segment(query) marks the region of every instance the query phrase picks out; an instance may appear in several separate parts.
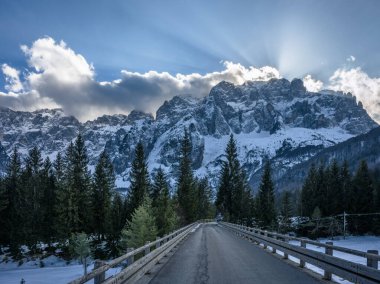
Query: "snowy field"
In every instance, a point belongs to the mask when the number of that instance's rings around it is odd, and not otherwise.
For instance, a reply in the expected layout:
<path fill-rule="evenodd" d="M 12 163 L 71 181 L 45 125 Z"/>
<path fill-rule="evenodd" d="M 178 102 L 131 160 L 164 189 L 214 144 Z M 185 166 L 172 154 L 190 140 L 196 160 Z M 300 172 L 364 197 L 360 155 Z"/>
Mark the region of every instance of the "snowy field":
<path fill-rule="evenodd" d="M 21 266 L 18 266 L 17 263 L 0 263 L 0 284 L 20 284 L 21 279 L 25 279 L 25 284 L 57 284 L 66 283 L 83 275 L 83 267 L 81 264 L 75 263 L 68 265 L 63 261 L 51 255 L 50 257 L 43 259 L 45 265 L 44 269 L 39 267 L 39 261 L 31 261 L 27 262 Z M 115 268 L 106 272 L 106 278 L 119 272 L 122 268 Z M 93 270 L 93 264 L 88 266 L 88 271 Z"/>
<path fill-rule="evenodd" d="M 25 280 L 25 284 L 57 284 L 66 283 L 82 275 L 83 273 L 83 266 L 77 263 L 69 265 L 55 257 L 52 256 L 43 260 L 45 265 L 45 268 L 39 268 L 39 261 L 30 261 L 25 263 L 20 267 L 15 263 L 0 263 L 0 284 L 19 284 L 22 278 Z M 345 239 L 333 240 L 334 245 L 345 247 L 362 251 L 366 251 L 370 249 L 380 250 L 380 237 L 368 236 L 361 237 L 348 237 Z M 366 265 L 366 259 L 361 257 L 355 256 L 340 252 L 334 251 L 334 256 L 342 258 L 354 262 Z M 322 275 L 324 270 L 309 264 L 306 264 L 306 267 Z M 307 244 L 307 248 L 317 251 L 324 252 L 324 248 Z M 339 283 L 346 284 L 351 283 L 333 275 L 333 280 Z M 115 268 L 107 272 L 107 277 L 119 272 L 122 268 Z M 299 260 L 293 257 L 289 256 L 289 259 L 299 263 Z M 93 265 L 89 265 L 88 271 L 92 271 Z M 331 240 L 323 239 L 319 242 L 326 242 Z M 290 242 L 298 246 L 300 242 Z M 277 253 L 282 254 L 279 250 Z"/>

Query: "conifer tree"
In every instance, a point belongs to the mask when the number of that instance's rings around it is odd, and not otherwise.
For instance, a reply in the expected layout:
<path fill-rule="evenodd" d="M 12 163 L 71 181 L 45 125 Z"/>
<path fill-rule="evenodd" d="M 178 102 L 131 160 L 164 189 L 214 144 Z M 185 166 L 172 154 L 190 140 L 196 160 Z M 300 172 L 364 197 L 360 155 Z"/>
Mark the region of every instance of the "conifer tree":
<path fill-rule="evenodd" d="M 273 183 L 271 177 L 271 173 L 270 164 L 268 160 L 264 167 L 264 173 L 263 173 L 258 194 L 259 218 L 259 223 L 261 227 L 266 228 L 274 228 L 276 222 L 276 216 L 274 200 L 274 188 Z"/>
<path fill-rule="evenodd" d="M 356 173 L 353 182 L 353 195 L 355 196 L 353 206 L 354 213 L 372 213 L 374 204 L 374 197 L 373 182 L 370 176 L 366 160 L 362 160 Z M 370 231 L 372 227 L 372 219 L 368 218 L 362 218 L 360 219 L 355 219 L 354 226 L 358 233 L 364 233 Z"/>
<path fill-rule="evenodd" d="M 57 204 L 57 213 L 59 218 L 58 229 L 62 238 L 66 238 L 72 234 L 70 233 L 85 232 L 90 232 L 92 224 L 91 206 L 90 176 L 87 167 L 88 162 L 87 151 L 82 136 L 79 134 L 75 142 L 75 144 L 71 142 L 68 147 L 64 159 L 64 170 L 62 186 L 57 192 L 58 201 Z"/>
<path fill-rule="evenodd" d="M 354 191 L 353 193 L 355 197 L 354 210 L 355 213 L 369 213 L 373 211 L 373 183 L 368 170 L 367 162 L 364 160 L 362 160 L 356 173 L 354 179 Z"/>
<path fill-rule="evenodd" d="M 326 201 L 327 209 L 325 213 L 326 216 L 341 214 L 343 213 L 344 203 L 344 198 L 339 166 L 336 160 L 334 159 L 328 170 L 325 175 L 327 178 L 327 185 L 326 183 L 327 190 Z"/>
<path fill-rule="evenodd" d="M 154 217 L 152 211 L 151 202 L 147 196 L 143 202 L 134 212 L 130 221 L 127 222 L 125 229 L 122 230 L 121 242 L 122 248 L 137 248 L 141 246 L 145 245 L 146 242 L 155 240 L 157 234 L 157 230 Z"/>
<path fill-rule="evenodd" d="M 217 195 L 215 204 L 217 209 L 219 213 L 223 215 L 223 216 L 226 221 L 230 220 L 231 204 L 232 203 L 231 198 L 230 172 L 229 169 L 227 161 L 223 161 L 221 168 L 219 180 L 219 184 L 217 190 Z"/>
<path fill-rule="evenodd" d="M 291 195 L 289 191 L 285 191 L 283 194 L 282 200 L 281 203 L 281 213 L 282 229 L 285 233 L 286 232 L 290 229 L 291 223 L 292 212 L 293 210 L 291 202 Z"/>
<path fill-rule="evenodd" d="M 2 226 L 0 231 L 2 242 L 9 244 L 12 256 L 17 260 L 20 256 L 20 251 L 19 247 L 23 242 L 24 238 L 23 225 L 25 220 L 25 216 L 23 211 L 25 207 L 25 202 L 24 193 L 20 184 L 21 170 L 21 162 L 17 148 L 15 147 L 10 157 L 10 160 L 7 166 L 6 173 L 3 183 L 3 198 L 5 206 L 2 211 L 1 220 Z"/>
<path fill-rule="evenodd" d="M 153 199 L 152 203 L 154 215 L 156 219 L 156 224 L 158 235 L 162 236 L 174 230 L 176 226 L 177 221 L 177 217 L 174 210 L 172 201 L 170 197 L 169 190 L 169 186 L 165 174 L 161 168 L 159 168 L 156 174 L 152 187 L 152 193 Z"/>
<path fill-rule="evenodd" d="M 37 243 L 41 236 L 42 230 L 43 230 L 41 221 L 43 217 L 43 203 L 42 205 L 44 191 L 43 193 L 41 174 L 43 163 L 41 153 L 37 147 L 33 147 L 29 152 L 26 161 L 26 165 L 21 177 L 24 194 L 24 198 L 29 201 L 24 203 L 25 217 L 24 230 L 27 237 L 26 243 L 28 244 L 33 252 Z"/>
<path fill-rule="evenodd" d="M 197 186 L 197 218 L 198 220 L 212 218 L 211 205 L 212 196 L 211 189 L 208 182 L 207 178 L 203 178 L 196 182 Z"/>
<path fill-rule="evenodd" d="M 131 180 L 131 185 L 129 190 L 128 211 L 128 220 L 133 213 L 143 202 L 145 198 L 149 192 L 149 187 L 150 183 L 149 178 L 148 167 L 145 158 L 144 149 L 141 140 L 137 145 L 135 151 L 135 156 L 133 162 L 130 176 Z"/>
<path fill-rule="evenodd" d="M 118 255 L 120 250 L 120 246 L 119 241 L 123 227 L 125 226 L 125 222 L 126 218 L 123 201 L 121 196 L 119 193 L 115 193 L 113 198 L 112 203 L 110 218 L 110 229 L 107 235 L 107 247 L 109 251 L 110 257 L 114 257 Z"/>
<path fill-rule="evenodd" d="M 307 176 L 303 185 L 301 193 L 301 216 L 306 216 L 310 217 L 316 205 L 316 197 L 317 191 L 316 193 L 317 177 L 317 171 L 315 165 L 316 164 L 312 164 L 310 168 Z"/>
<path fill-rule="evenodd" d="M 252 198 L 248 184 L 243 170 L 238 159 L 236 143 L 232 134 L 231 134 L 225 153 L 226 161 L 224 161 L 222 165 L 217 194 L 216 205 L 219 212 L 223 215 L 225 219 L 234 222 L 250 222 L 252 214 L 251 210 L 252 208 Z"/>
<path fill-rule="evenodd" d="M 75 234 L 72 234 L 72 236 L 70 240 L 70 247 L 73 255 L 79 258 L 79 259 L 83 266 L 84 270 L 84 275 L 87 275 L 87 266 L 88 258 L 91 254 L 90 241 L 88 237 L 85 233 L 79 233 Z"/>
<path fill-rule="evenodd" d="M 40 213 L 42 221 L 42 227 L 41 225 L 42 233 L 42 240 L 50 245 L 56 235 L 55 227 L 56 217 L 56 199 L 57 201 L 56 192 L 56 181 L 53 170 L 53 166 L 48 156 L 44 161 L 43 168 L 41 174 L 43 195 L 42 202 L 42 209 Z"/>
<path fill-rule="evenodd" d="M 353 203 L 352 188 L 352 183 L 351 179 L 352 179 L 349 169 L 348 163 L 347 160 L 345 160 L 340 170 L 340 174 L 339 174 L 341 182 L 342 190 L 343 197 L 341 201 L 343 204 L 343 209 L 346 213 L 351 211 L 351 204 Z"/>
<path fill-rule="evenodd" d="M 192 148 L 191 138 L 186 128 L 181 142 L 180 157 L 179 170 L 179 174 L 177 182 L 177 195 L 180 214 L 182 221 L 183 225 L 193 222 L 196 218 L 196 189 L 193 175 L 191 154 Z"/>
<path fill-rule="evenodd" d="M 107 154 L 103 151 L 100 156 L 97 164 L 95 169 L 94 178 L 92 189 L 92 203 L 93 225 L 94 233 L 98 234 L 98 239 L 104 239 L 105 235 L 109 232 L 110 228 L 111 208 L 111 202 L 115 187 L 115 176 L 112 164 Z"/>

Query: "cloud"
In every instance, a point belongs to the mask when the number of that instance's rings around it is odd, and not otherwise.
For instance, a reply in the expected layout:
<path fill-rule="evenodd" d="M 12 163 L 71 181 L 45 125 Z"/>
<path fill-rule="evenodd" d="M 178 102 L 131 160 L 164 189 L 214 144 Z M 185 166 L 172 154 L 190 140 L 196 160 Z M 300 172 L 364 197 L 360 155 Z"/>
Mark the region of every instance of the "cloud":
<path fill-rule="evenodd" d="M 351 62 L 355 62 L 356 58 L 352 55 L 350 55 L 346 60 L 346 61 Z"/>
<path fill-rule="evenodd" d="M 163 102 L 170 99 L 174 96 L 190 94 L 200 98 L 206 96 L 212 87 L 223 80 L 237 84 L 241 84 L 248 80 L 260 80 L 264 81 L 274 78 L 280 78 L 279 71 L 275 68 L 267 66 L 261 68 L 247 67 L 240 64 L 227 61 L 223 62 L 223 70 L 204 74 L 195 73 L 189 74 L 172 74 L 165 72 L 150 71 L 143 73 L 122 70 L 119 78 L 112 81 L 100 82 L 96 80 L 95 68 L 81 55 L 75 52 L 62 41 L 58 42 L 48 36 L 37 40 L 30 46 L 21 46 L 29 66 L 21 80 L 19 71 L 6 64 L 2 64 L 2 71 L 5 77 L 5 92 L 0 92 L 0 105 L 27 111 L 45 108 L 51 108 L 62 107 L 66 114 L 73 115 L 83 121 L 95 118 L 104 114 L 127 113 L 134 109 L 154 113 Z M 329 88 L 334 90 L 353 93 L 363 104 L 373 118 L 380 123 L 380 78 L 371 78 L 359 68 L 349 69 L 338 69 L 329 80 Z M 316 92 L 322 89 L 323 83 L 308 75 L 303 78 L 305 87 L 310 91 Z M 350 55 L 350 60 L 355 61 L 354 57 Z"/>
<path fill-rule="evenodd" d="M 10 92 L 19 92 L 23 90 L 23 87 L 19 77 L 19 71 L 6 64 L 3 64 L 2 67 L 2 71 L 5 77 L 6 85 L 5 84 L 5 89 Z"/>
<path fill-rule="evenodd" d="M 364 107 L 373 119 L 380 123 L 380 78 L 372 78 L 360 68 L 358 66 L 357 68 L 347 69 L 340 69 L 336 70 L 329 80 L 330 82 L 329 88 L 333 90 L 338 91 L 349 92 L 355 95 L 359 101 L 361 101 Z"/>
<path fill-rule="evenodd" d="M 316 92 L 320 91 L 323 87 L 323 82 L 319 80 L 314 79 L 310 76 L 312 75 L 306 75 L 303 79 L 303 81 L 304 85 L 309 92 Z"/>
<path fill-rule="evenodd" d="M 36 40 L 30 47 L 22 45 L 21 48 L 27 59 L 29 69 L 22 83 L 18 76 L 19 72 L 7 65 L 3 65 L 3 72 L 8 83 L 7 88 L 8 93 L 0 93 L 0 104 L 17 109 L 30 110 L 41 108 L 62 107 L 66 113 L 74 115 L 81 120 L 93 119 L 102 114 L 127 113 L 134 109 L 141 110 L 154 113 L 162 103 L 176 95 L 190 94 L 196 97 L 202 97 L 207 95 L 213 86 L 223 80 L 237 84 L 241 84 L 248 80 L 267 80 L 280 77 L 278 70 L 272 67 L 266 66 L 261 68 L 247 67 L 227 61 L 223 62 L 224 70 L 205 74 L 179 74 L 173 75 L 166 72 L 151 71 L 144 73 L 133 72 L 126 70 L 121 70 L 121 78 L 108 82 L 98 82 L 95 78 L 95 68 L 81 55 L 76 53 L 63 42 L 55 42 L 50 36 Z"/>

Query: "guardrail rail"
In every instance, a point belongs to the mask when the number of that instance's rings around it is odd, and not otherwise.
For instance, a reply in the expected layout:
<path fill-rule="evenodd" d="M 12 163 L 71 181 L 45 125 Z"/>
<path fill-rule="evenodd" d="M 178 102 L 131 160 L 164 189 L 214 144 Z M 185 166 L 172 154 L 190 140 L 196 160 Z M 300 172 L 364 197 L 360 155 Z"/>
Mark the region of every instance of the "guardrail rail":
<path fill-rule="evenodd" d="M 304 238 L 299 238 L 258 229 L 226 222 L 220 222 L 221 225 L 233 231 L 242 237 L 249 239 L 259 244 L 263 244 L 264 248 L 271 247 L 274 254 L 278 250 L 283 252 L 283 258 L 288 259 L 289 255 L 299 259 L 301 268 L 305 267 L 305 263 L 309 263 L 324 270 L 323 278 L 331 281 L 333 273 L 334 274 L 354 283 L 367 284 L 371 284 L 380 283 L 380 270 L 378 270 L 378 264 L 380 257 L 377 250 L 370 250 L 366 252 L 360 251 L 338 246 L 334 246 L 332 242 L 322 243 Z M 353 255 L 362 257 L 367 259 L 367 266 L 362 264 L 357 263 L 333 256 L 333 251 L 338 251 Z M 325 248 L 325 253 L 312 250 L 307 248 L 307 244 L 314 245 Z M 299 246 L 288 243 L 291 240 L 299 242 Z"/>
<path fill-rule="evenodd" d="M 128 252 L 125 254 L 109 262 L 95 261 L 94 270 L 83 276 L 68 283 L 70 284 L 82 284 L 94 279 L 94 284 L 109 284 L 132 283 L 140 278 L 156 265 L 157 262 L 166 255 L 180 242 L 200 223 L 196 222 L 180 229 L 168 235 L 158 239 L 156 241 L 150 242 L 141 247 Z M 125 261 L 128 261 L 128 266 L 118 273 L 105 280 L 105 272 L 111 268 L 120 264 Z M 141 256 L 138 260 L 134 261 L 135 256 Z"/>

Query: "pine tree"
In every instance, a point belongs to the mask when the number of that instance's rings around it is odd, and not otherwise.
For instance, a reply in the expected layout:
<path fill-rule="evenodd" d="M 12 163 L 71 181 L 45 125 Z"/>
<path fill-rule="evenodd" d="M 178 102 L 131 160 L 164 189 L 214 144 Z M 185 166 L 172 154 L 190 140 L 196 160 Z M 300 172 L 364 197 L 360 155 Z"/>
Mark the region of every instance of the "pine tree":
<path fill-rule="evenodd" d="M 16 258 L 19 257 L 19 245 L 21 244 L 23 235 L 22 232 L 22 221 L 23 192 L 20 184 L 21 166 L 20 157 L 16 147 L 14 148 L 7 166 L 5 177 L 2 182 L 1 196 L 2 202 L 2 208 L 0 222 L 1 228 L 0 232 L 1 242 L 5 244 L 9 244 L 12 256 Z"/>
<path fill-rule="evenodd" d="M 354 194 L 355 198 L 354 209 L 354 213 L 369 213 L 373 211 L 373 183 L 368 170 L 367 162 L 364 160 L 362 160 L 354 178 Z"/>
<path fill-rule="evenodd" d="M 70 240 L 70 247 L 73 255 L 79 258 L 80 261 L 83 265 L 84 271 L 84 275 L 87 275 L 87 260 L 88 258 L 91 254 L 90 241 L 86 234 L 84 233 L 79 233 L 75 234 L 72 234 L 72 236 Z"/>
<path fill-rule="evenodd" d="M 107 235 L 107 247 L 109 251 L 109 256 L 114 257 L 118 255 L 120 251 L 120 246 L 119 242 L 122 230 L 125 225 L 126 218 L 123 201 L 121 196 L 119 193 L 115 193 L 112 202 L 110 221 L 110 229 Z"/>
<path fill-rule="evenodd" d="M 198 220 L 203 219 L 208 219 L 214 217 L 210 214 L 212 214 L 211 210 L 212 210 L 211 204 L 212 196 L 211 189 L 208 182 L 207 178 L 203 178 L 196 182 L 197 186 L 197 218 Z"/>
<path fill-rule="evenodd" d="M 182 225 L 188 224 L 196 220 L 196 189 L 195 187 L 192 166 L 191 154 L 192 148 L 191 138 L 187 130 L 185 128 L 184 136 L 181 141 L 180 158 L 179 170 L 179 174 L 177 182 L 177 195 L 180 214 L 182 221 Z"/>
<path fill-rule="evenodd" d="M 58 200 L 57 205 L 57 212 L 59 220 L 58 225 L 59 234 L 61 238 L 66 238 L 72 234 L 70 233 L 85 232 L 91 232 L 92 222 L 91 206 L 90 176 L 87 167 L 88 162 L 87 151 L 82 137 L 79 133 L 74 145 L 71 141 L 66 151 L 64 159 L 64 168 L 63 179 L 61 183 L 62 187 L 57 190 L 57 196 Z M 56 162 L 56 169 L 58 166 Z"/>
<path fill-rule="evenodd" d="M 0 236 L 3 243 L 9 244 L 11 253 L 15 260 L 20 257 L 20 251 L 19 246 L 23 243 L 24 237 L 23 227 L 25 216 L 23 211 L 25 204 L 24 202 L 25 198 L 20 182 L 21 172 L 21 162 L 17 148 L 14 148 L 7 166 L 6 173 L 3 183 L 2 198 L 4 206 L 2 211 L 0 220 L 1 224 Z"/>
<path fill-rule="evenodd" d="M 143 202 L 134 212 L 130 221 L 127 222 L 126 228 L 122 230 L 121 242 L 122 248 L 137 248 L 143 246 L 146 242 L 155 240 L 157 234 L 157 230 L 153 214 L 151 205 L 151 201 L 146 197 Z"/>
<path fill-rule="evenodd" d="M 159 168 L 155 176 L 154 182 L 152 186 L 152 193 L 153 199 L 152 204 L 155 217 L 156 221 L 156 226 L 158 230 L 158 235 L 162 236 L 174 230 L 177 224 L 177 217 L 174 211 L 172 201 L 170 198 L 169 190 L 169 186 L 165 175 L 162 169 L 163 168 Z"/>
<path fill-rule="evenodd" d="M 252 200 L 251 191 L 247 183 L 247 179 L 238 159 L 236 143 L 232 134 L 231 134 L 225 153 L 226 161 L 223 162 L 221 170 L 217 192 L 216 207 L 226 220 L 233 222 L 239 222 L 250 223 L 252 215 Z"/>
<path fill-rule="evenodd" d="M 344 203 L 342 201 L 344 200 L 343 189 L 340 175 L 340 171 L 339 166 L 336 160 L 334 159 L 328 170 L 325 175 L 327 178 L 327 197 L 326 195 L 327 210 L 324 215 L 330 216 L 332 215 L 343 214 Z"/>
<path fill-rule="evenodd" d="M 317 171 L 315 165 L 316 164 L 312 164 L 309 170 L 308 175 L 306 178 L 302 188 L 301 195 L 301 216 L 306 216 L 310 217 L 316 205 L 315 195 L 317 175 Z"/>
<path fill-rule="evenodd" d="M 95 169 L 94 178 L 92 189 L 92 203 L 93 227 L 94 233 L 98 235 L 98 239 L 104 239 L 105 235 L 110 231 L 111 205 L 112 197 L 114 193 L 115 183 L 115 176 L 112 164 L 107 154 L 103 151 L 100 156 L 97 164 Z"/>
<path fill-rule="evenodd" d="M 291 202 L 291 195 L 289 191 L 285 191 L 283 194 L 283 196 L 281 204 L 281 213 L 282 225 L 282 229 L 285 233 L 286 232 L 290 229 L 291 223 L 292 212 L 293 210 Z"/>
<path fill-rule="evenodd" d="M 276 222 L 276 216 L 274 200 L 274 188 L 273 183 L 271 179 L 271 173 L 270 164 L 268 160 L 264 167 L 264 171 L 260 185 L 258 196 L 259 208 L 259 223 L 261 227 L 266 228 L 274 228 Z"/>
<path fill-rule="evenodd" d="M 227 161 L 223 161 L 220 173 L 219 182 L 219 184 L 217 190 L 217 195 L 215 204 L 218 211 L 223 216 L 226 221 L 230 221 L 231 203 L 231 195 L 230 174 L 230 173 Z"/>
<path fill-rule="evenodd" d="M 374 205 L 374 197 L 373 182 L 370 176 L 366 160 L 362 160 L 356 173 L 353 182 L 353 196 L 355 196 L 353 207 L 353 213 L 372 213 Z M 357 231 L 357 233 L 362 233 L 369 232 L 372 227 L 372 219 L 368 218 L 362 218 L 354 220 L 354 227 Z"/>
<path fill-rule="evenodd" d="M 327 182 L 329 174 L 329 167 L 325 168 L 324 164 L 322 162 L 318 168 L 315 187 L 313 190 L 313 197 L 315 201 L 315 203 L 314 208 L 318 206 L 321 212 L 322 216 L 325 216 L 328 211 L 329 203 L 328 199 L 328 195 Z"/>
<path fill-rule="evenodd" d="M 343 210 L 346 212 L 351 212 L 352 210 L 353 199 L 352 188 L 352 178 L 350 173 L 348 164 L 347 160 L 345 160 L 340 170 L 340 174 L 339 174 L 341 182 L 342 190 L 343 197 L 341 201 L 343 204 Z"/>
<path fill-rule="evenodd" d="M 55 227 L 56 217 L 56 202 L 57 198 L 56 193 L 56 179 L 53 170 L 53 166 L 48 156 L 44 162 L 42 171 L 41 172 L 41 184 L 43 192 L 42 205 L 42 210 L 39 215 L 42 215 L 42 227 L 41 225 L 42 233 L 42 240 L 50 245 L 56 235 Z"/>
<path fill-rule="evenodd" d="M 130 173 L 131 180 L 131 184 L 129 192 L 128 213 L 128 219 L 130 219 L 133 213 L 143 202 L 145 198 L 149 192 L 149 185 L 150 183 L 149 178 L 148 167 L 145 158 L 144 150 L 142 142 L 139 142 L 136 147 L 134 160 L 132 164 L 131 175 Z"/>
<path fill-rule="evenodd" d="M 41 234 L 43 230 L 42 223 L 43 215 L 42 211 L 44 210 L 42 202 L 44 193 L 42 186 L 41 174 L 42 170 L 43 162 L 41 155 L 41 153 L 37 147 L 33 147 L 29 152 L 26 162 L 25 170 L 22 172 L 21 179 L 22 185 L 25 192 L 25 197 L 28 202 L 25 202 L 25 215 L 26 219 L 24 225 L 24 229 L 27 237 L 26 242 L 34 253 L 35 251 L 38 240 L 41 239 Z"/>

